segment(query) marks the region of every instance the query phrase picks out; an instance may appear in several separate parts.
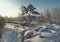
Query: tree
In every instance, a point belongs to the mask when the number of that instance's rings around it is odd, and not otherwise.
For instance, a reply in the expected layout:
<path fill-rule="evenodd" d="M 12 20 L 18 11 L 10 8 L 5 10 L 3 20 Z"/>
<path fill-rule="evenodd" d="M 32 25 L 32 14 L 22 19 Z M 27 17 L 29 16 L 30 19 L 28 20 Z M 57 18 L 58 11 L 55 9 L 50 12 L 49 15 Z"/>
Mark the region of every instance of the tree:
<path fill-rule="evenodd" d="M 35 12 L 36 8 L 31 4 L 27 5 L 29 6 L 23 6 L 23 4 L 21 9 L 23 16 L 25 14 L 29 16 L 27 18 L 29 25 L 31 21 L 31 14 L 35 14 L 35 15 L 40 13 L 36 11 Z"/>
<path fill-rule="evenodd" d="M 27 7 L 28 12 L 31 14 L 32 14 L 36 11 L 33 11 L 37 9 L 31 4 L 30 3 Z"/>
<path fill-rule="evenodd" d="M 26 7 L 22 5 L 21 8 L 22 15 L 29 13 L 28 12 Z"/>
<path fill-rule="evenodd" d="M 0 37 L 1 39 L 2 35 L 5 23 L 5 19 L 1 16 L 0 17 Z"/>
<path fill-rule="evenodd" d="M 45 17 L 48 23 L 51 23 L 51 12 L 47 9 L 45 12 Z"/>
<path fill-rule="evenodd" d="M 52 13 L 56 22 L 58 23 L 56 24 L 60 24 L 60 8 L 54 8 L 52 11 Z"/>
<path fill-rule="evenodd" d="M 31 4 L 30 3 L 27 7 L 28 12 L 29 16 L 28 14 L 29 18 L 29 20 L 28 20 L 30 24 L 31 20 L 30 22 L 30 16 L 31 18 L 30 14 L 36 14 L 34 15 L 39 14 L 39 12 L 34 10 L 36 10 L 36 8 Z"/>
<path fill-rule="evenodd" d="M 41 15 L 36 17 L 36 22 L 38 25 L 41 24 L 45 22 L 44 17 L 41 12 Z"/>

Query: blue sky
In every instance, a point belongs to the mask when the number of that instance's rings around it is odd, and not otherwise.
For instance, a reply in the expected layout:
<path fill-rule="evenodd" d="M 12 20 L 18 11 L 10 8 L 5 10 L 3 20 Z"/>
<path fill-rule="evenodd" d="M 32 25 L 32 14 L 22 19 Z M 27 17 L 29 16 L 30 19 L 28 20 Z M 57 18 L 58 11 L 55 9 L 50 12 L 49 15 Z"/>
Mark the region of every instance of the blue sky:
<path fill-rule="evenodd" d="M 34 6 L 35 8 L 36 6 L 37 11 L 39 11 L 40 12 L 46 10 L 44 9 L 49 9 L 57 7 L 60 7 L 60 0 L 0 0 L 0 15 L 4 16 L 13 17 L 14 17 L 18 16 L 18 12 L 21 5 L 27 6 L 29 4 L 33 4 Z M 21 12 L 21 11 L 20 10 L 20 12 Z"/>
<path fill-rule="evenodd" d="M 36 10 L 41 11 L 48 8 L 60 7 L 60 0 L 17 0 L 15 1 L 19 3 L 17 4 L 24 5 L 32 4 L 38 9 Z"/>

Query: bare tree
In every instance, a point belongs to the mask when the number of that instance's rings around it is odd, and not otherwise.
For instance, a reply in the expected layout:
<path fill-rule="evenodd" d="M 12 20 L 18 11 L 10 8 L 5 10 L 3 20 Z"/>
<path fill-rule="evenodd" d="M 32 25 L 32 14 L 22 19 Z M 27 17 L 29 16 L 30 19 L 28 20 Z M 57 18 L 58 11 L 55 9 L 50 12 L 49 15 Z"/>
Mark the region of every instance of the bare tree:
<path fill-rule="evenodd" d="M 43 14 L 41 13 L 40 15 L 36 17 L 36 22 L 39 24 L 46 22 L 45 21 Z"/>
<path fill-rule="evenodd" d="M 5 23 L 5 19 L 1 16 L 0 17 L 0 37 L 1 39 L 2 35 Z"/>
<path fill-rule="evenodd" d="M 53 16 L 57 24 L 60 24 L 60 8 L 54 8 L 52 11 Z"/>
<path fill-rule="evenodd" d="M 51 14 L 49 10 L 48 9 L 44 11 L 46 12 L 43 14 L 45 14 L 45 18 L 48 23 L 51 23 Z"/>

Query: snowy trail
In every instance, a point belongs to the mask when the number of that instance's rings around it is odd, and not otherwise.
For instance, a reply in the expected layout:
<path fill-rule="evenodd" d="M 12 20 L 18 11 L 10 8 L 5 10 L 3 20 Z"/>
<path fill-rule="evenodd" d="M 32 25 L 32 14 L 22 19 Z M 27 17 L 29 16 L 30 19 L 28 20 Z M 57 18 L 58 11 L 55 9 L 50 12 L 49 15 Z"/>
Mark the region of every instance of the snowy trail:
<path fill-rule="evenodd" d="M 1 42 L 18 42 L 18 38 L 17 37 L 18 33 L 14 30 L 8 30 L 10 31 L 6 31 L 2 36 Z"/>

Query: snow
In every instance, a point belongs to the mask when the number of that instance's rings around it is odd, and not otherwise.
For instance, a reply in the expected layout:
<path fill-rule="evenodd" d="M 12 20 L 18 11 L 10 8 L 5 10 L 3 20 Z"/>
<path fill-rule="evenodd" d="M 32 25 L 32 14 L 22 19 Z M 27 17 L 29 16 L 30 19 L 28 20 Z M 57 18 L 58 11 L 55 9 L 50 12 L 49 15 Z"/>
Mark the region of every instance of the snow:
<path fill-rule="evenodd" d="M 12 30 L 8 31 L 3 34 L 1 40 L 2 38 L 1 42 L 17 42 L 18 41 L 17 34 L 19 33 L 15 32 L 17 31 Z"/>
<path fill-rule="evenodd" d="M 46 41 L 46 42 L 55 42 L 55 40 L 59 41 L 57 38 L 60 36 L 60 33 L 59 32 L 60 32 L 60 26 L 59 25 L 42 25 L 42 28 L 40 26 L 39 27 L 37 27 L 33 30 L 35 34 L 34 35 L 37 35 L 40 41 L 37 41 L 37 38 L 35 38 L 35 39 L 33 38 L 35 41 L 32 42 L 45 42 Z M 39 37 L 37 33 L 40 33 L 40 36 Z M 39 28 L 40 27 L 40 29 Z M 59 36 L 58 35 L 59 35 Z M 36 37 L 36 36 L 35 37 Z M 36 40 L 35 40 L 36 39 Z"/>
<path fill-rule="evenodd" d="M 11 25 L 10 25 L 10 28 L 4 30 L 3 35 L 2 35 L 2 38 L 0 39 L 1 42 L 21 42 L 21 36 L 23 36 L 21 35 L 22 32 L 24 33 L 24 37 L 26 37 L 25 39 L 24 42 L 60 42 L 60 26 L 55 24 L 51 24 L 51 25 L 44 25 L 44 24 L 43 25 L 39 25 L 35 27 L 34 29 L 31 30 L 28 30 L 28 29 L 27 30 L 23 28 L 18 26 L 18 27 L 15 27 L 16 25 L 13 26 L 14 29 L 10 29 L 11 28 Z M 30 37 L 30 38 L 27 38 L 27 37 Z M 25 30 L 26 30 L 26 31 Z M 23 32 L 24 31 L 24 32 Z M 30 36 L 31 36 L 31 37 Z"/>

